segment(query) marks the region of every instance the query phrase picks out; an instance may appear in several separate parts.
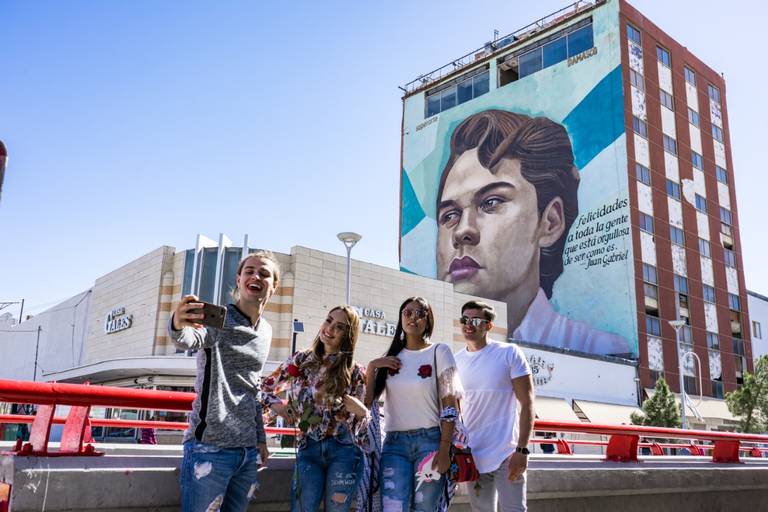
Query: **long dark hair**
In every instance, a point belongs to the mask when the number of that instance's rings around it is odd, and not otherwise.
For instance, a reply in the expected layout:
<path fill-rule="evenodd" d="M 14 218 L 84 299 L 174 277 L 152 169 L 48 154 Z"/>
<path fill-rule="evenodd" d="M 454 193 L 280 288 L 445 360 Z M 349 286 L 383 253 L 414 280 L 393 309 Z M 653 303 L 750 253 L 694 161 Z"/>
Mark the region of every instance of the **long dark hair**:
<path fill-rule="evenodd" d="M 406 346 L 406 341 L 404 332 L 402 326 L 402 313 L 406 306 L 416 301 L 427 313 L 425 330 L 423 334 L 423 339 L 426 340 L 431 337 L 434 327 L 434 315 L 431 307 L 427 300 L 422 297 L 414 296 L 406 299 L 400 307 L 398 315 L 398 321 L 392 342 L 385 356 L 395 356 L 401 352 Z M 374 399 L 378 399 L 386 387 L 386 382 L 388 375 L 388 368 L 378 368 L 376 372 L 374 379 L 375 384 L 374 389 Z"/>
<path fill-rule="evenodd" d="M 346 305 L 333 307 L 328 313 L 329 317 L 335 311 L 339 310 L 345 313 L 349 328 L 342 341 L 337 358 L 328 369 L 326 382 L 323 387 L 326 394 L 335 397 L 342 397 L 346 394 L 350 384 L 354 364 L 353 355 L 360 331 L 360 320 L 354 309 Z M 307 351 L 310 356 L 306 361 L 305 366 L 312 370 L 318 369 L 325 355 L 325 348 L 318 333 L 311 347 Z"/>

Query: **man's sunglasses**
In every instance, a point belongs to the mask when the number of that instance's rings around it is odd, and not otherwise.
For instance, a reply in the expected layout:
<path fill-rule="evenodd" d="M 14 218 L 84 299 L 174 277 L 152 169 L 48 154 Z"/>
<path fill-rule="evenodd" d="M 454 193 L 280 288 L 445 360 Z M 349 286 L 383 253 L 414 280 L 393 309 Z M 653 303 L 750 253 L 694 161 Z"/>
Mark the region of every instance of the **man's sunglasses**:
<path fill-rule="evenodd" d="M 488 320 L 481 318 L 470 318 L 466 316 L 462 316 L 460 319 L 460 323 L 463 325 L 469 325 L 474 328 L 478 328 L 484 323 L 488 322 Z"/>
<path fill-rule="evenodd" d="M 425 309 L 404 309 L 402 312 L 403 317 L 407 319 L 415 318 L 416 320 L 426 318 L 428 313 Z"/>

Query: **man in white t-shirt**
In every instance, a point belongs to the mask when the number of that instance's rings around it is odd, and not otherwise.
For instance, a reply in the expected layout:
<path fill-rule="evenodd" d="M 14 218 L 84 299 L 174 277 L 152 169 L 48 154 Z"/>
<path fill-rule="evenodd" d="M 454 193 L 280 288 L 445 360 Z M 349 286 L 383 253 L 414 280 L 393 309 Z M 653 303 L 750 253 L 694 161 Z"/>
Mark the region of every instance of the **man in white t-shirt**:
<path fill-rule="evenodd" d="M 534 425 L 534 394 L 530 368 L 524 354 L 517 345 L 489 340 L 488 333 L 492 329 L 495 312 L 492 306 L 478 301 L 471 301 L 462 306 L 461 329 L 468 345 L 454 355 L 465 392 L 461 403 L 463 419 L 469 435 L 469 442 L 475 462 L 480 473 L 479 492 L 470 492 L 470 501 L 473 512 L 497 511 L 497 496 L 502 512 L 526 510 L 526 472 L 529 452 L 527 445 Z"/>

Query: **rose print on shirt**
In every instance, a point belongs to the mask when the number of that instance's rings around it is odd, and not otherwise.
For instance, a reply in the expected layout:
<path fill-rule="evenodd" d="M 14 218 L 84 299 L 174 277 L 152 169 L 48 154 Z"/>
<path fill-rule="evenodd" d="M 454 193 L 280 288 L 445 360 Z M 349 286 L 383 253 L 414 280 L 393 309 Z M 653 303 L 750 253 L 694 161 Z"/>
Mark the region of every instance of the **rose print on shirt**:
<path fill-rule="evenodd" d="M 424 379 L 431 377 L 432 373 L 432 366 L 428 364 L 419 367 L 418 372 L 418 376 Z"/>

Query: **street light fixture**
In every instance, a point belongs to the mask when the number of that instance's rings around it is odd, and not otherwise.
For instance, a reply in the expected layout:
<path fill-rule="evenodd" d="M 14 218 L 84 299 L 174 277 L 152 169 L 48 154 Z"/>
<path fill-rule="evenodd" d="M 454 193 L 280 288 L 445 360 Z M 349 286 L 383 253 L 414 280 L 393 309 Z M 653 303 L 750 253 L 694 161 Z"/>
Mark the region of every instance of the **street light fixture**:
<path fill-rule="evenodd" d="M 362 237 L 358 234 L 353 232 L 342 232 L 337 235 L 337 237 L 345 246 L 347 253 L 346 280 L 346 304 L 350 305 L 351 285 L 351 250 Z"/>
<path fill-rule="evenodd" d="M 676 335 L 676 344 L 678 359 L 679 381 L 681 405 L 680 404 L 681 414 L 681 428 L 686 430 L 686 396 L 684 384 L 683 365 L 683 352 L 680 340 L 680 330 L 686 323 L 678 317 L 678 319 L 669 321 L 669 324 L 674 328 Z"/>

